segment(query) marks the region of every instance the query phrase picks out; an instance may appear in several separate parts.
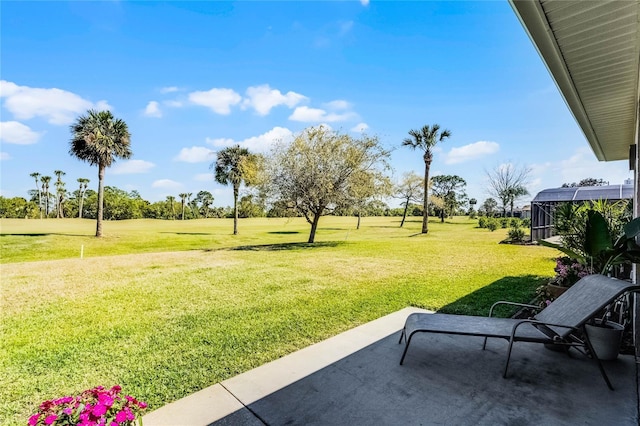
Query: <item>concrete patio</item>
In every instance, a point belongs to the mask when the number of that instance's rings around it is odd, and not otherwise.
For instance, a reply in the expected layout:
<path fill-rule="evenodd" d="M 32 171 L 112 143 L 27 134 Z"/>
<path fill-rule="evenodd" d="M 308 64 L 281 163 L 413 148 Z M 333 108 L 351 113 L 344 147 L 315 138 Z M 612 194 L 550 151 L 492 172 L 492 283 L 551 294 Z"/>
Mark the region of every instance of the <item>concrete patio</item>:
<path fill-rule="evenodd" d="M 398 345 L 399 332 L 408 314 L 420 309 L 407 308 L 366 324 L 205 389 L 147 414 L 143 419 L 145 426 L 164 425 L 423 425 L 638 425 L 638 377 L 635 357 L 626 355 L 604 365 L 616 390 L 609 391 L 594 362 L 573 351 L 574 357 L 547 350 L 540 344 L 517 343 L 514 348 L 509 378 L 501 377 L 508 342 L 501 340 L 490 340 L 486 351 L 482 351 L 482 338 L 425 334 L 415 337 L 403 366 L 398 365 L 404 345 Z"/>

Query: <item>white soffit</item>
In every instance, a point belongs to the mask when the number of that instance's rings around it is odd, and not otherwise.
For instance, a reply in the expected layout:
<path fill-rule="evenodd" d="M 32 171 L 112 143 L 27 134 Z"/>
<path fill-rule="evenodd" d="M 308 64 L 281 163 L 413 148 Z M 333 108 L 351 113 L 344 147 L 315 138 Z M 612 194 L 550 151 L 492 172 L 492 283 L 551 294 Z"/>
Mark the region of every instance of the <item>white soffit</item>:
<path fill-rule="evenodd" d="M 512 6 L 536 47 L 598 159 L 606 161 L 627 159 L 629 155 L 629 145 L 635 143 L 635 132 L 638 125 L 640 42 L 640 0 L 591 1 L 579 0 L 509 0 Z"/>

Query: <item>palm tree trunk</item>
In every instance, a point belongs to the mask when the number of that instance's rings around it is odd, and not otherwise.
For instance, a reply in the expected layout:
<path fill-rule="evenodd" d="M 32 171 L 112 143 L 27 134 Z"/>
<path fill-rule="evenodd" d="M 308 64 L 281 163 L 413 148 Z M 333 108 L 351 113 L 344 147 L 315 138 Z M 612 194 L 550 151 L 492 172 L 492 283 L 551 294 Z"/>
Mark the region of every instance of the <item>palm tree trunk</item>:
<path fill-rule="evenodd" d="M 239 186 L 235 185 L 234 186 L 233 190 L 234 202 L 234 228 L 233 235 L 237 235 L 238 233 L 238 209 L 237 202 L 239 190 Z"/>
<path fill-rule="evenodd" d="M 102 237 L 102 229 L 103 211 L 104 193 L 103 180 L 104 182 L 105 169 L 106 169 L 104 164 L 100 163 L 98 167 L 99 167 L 98 186 L 98 203 L 97 216 L 96 233 L 96 237 Z"/>
<path fill-rule="evenodd" d="M 422 232 L 424 234 L 428 233 L 428 205 L 429 197 L 428 190 L 429 176 L 430 166 L 430 162 L 425 161 L 424 187 L 423 215 Z"/>
<path fill-rule="evenodd" d="M 82 219 L 83 201 L 84 197 L 84 193 L 81 193 L 79 203 L 79 219 Z"/>
<path fill-rule="evenodd" d="M 357 230 L 359 230 L 360 229 L 361 215 L 359 211 L 357 214 Z"/>
<path fill-rule="evenodd" d="M 311 229 L 308 241 L 308 243 L 314 243 L 315 239 L 315 236 L 320 216 L 319 214 L 314 214 L 313 221 L 312 219 L 311 225 Z"/>

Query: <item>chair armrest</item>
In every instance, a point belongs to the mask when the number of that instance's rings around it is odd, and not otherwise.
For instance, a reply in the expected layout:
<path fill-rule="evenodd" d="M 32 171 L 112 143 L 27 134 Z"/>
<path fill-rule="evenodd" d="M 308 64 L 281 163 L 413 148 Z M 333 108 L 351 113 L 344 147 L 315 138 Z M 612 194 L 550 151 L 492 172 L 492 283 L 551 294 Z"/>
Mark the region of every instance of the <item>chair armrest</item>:
<path fill-rule="evenodd" d="M 504 301 L 498 301 L 493 304 L 490 309 L 489 316 L 490 317 L 492 317 L 494 308 L 497 306 L 505 304 L 506 305 L 510 305 L 515 306 L 532 308 L 538 310 L 538 311 L 542 309 L 542 308 L 536 305 L 527 304 L 514 302 Z"/>
<path fill-rule="evenodd" d="M 548 327 L 554 327 L 563 328 L 575 331 L 578 331 L 579 329 L 573 326 L 564 325 L 562 324 L 548 323 L 541 321 L 533 319 L 524 319 L 515 324 L 512 330 L 511 336 L 511 340 L 513 340 L 515 336 L 518 327 L 524 324 L 528 324 L 545 326 L 547 328 L 552 332 L 556 333 Z M 543 334 L 547 335 L 551 340 L 556 341 L 562 338 L 558 335 L 550 336 L 540 330 L 539 331 Z"/>

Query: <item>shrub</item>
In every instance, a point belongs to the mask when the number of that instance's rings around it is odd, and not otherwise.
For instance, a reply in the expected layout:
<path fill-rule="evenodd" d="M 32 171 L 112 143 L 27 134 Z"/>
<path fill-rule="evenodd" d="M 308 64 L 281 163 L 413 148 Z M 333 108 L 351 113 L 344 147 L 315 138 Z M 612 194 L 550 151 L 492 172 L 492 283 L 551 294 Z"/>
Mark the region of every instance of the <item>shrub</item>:
<path fill-rule="evenodd" d="M 513 217 L 509 220 L 509 227 L 514 228 L 518 228 L 521 226 L 522 222 L 519 218 Z"/>
<path fill-rule="evenodd" d="M 525 237 L 525 232 L 522 228 L 515 226 L 517 227 L 511 227 L 508 232 L 508 238 L 511 242 L 515 243 L 519 243 L 523 241 Z"/>
<path fill-rule="evenodd" d="M 497 220 L 491 218 L 487 220 L 486 227 L 487 228 L 492 232 L 496 230 L 498 228 L 498 224 Z"/>
<path fill-rule="evenodd" d="M 478 219 L 478 224 L 479 228 L 486 228 L 487 226 L 488 218 L 484 217 L 485 216 L 480 216 Z"/>
<path fill-rule="evenodd" d="M 501 228 L 506 229 L 509 225 L 509 218 L 508 218 L 505 217 L 500 219 L 500 224 Z"/>
<path fill-rule="evenodd" d="M 522 226 L 528 228 L 531 226 L 531 219 L 529 218 L 524 218 L 526 219 L 522 219 Z"/>

